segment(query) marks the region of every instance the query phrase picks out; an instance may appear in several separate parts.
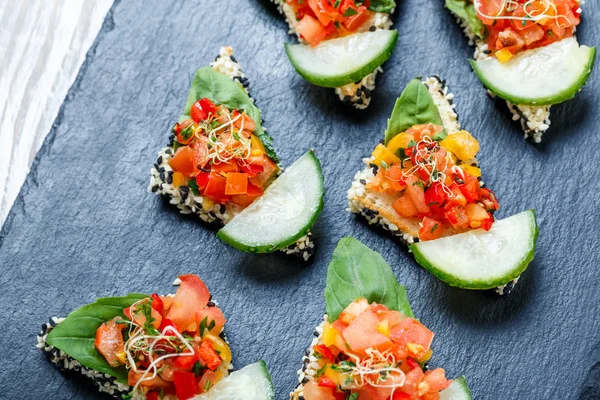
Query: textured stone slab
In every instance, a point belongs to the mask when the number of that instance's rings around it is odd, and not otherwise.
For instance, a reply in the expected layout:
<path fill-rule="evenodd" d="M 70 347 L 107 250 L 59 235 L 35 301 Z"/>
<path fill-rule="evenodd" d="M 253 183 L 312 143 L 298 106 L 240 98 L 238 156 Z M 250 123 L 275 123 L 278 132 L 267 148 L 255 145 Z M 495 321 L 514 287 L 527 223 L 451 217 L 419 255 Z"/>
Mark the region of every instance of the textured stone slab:
<path fill-rule="evenodd" d="M 339 237 L 353 235 L 381 253 L 407 288 L 416 315 L 435 332 L 433 366 L 444 366 L 449 376 L 466 375 L 477 399 L 577 399 L 587 383 L 592 397 L 598 386 L 595 348 L 600 340 L 600 297 L 597 195 L 600 191 L 598 149 L 600 145 L 598 107 L 600 85 L 597 72 L 576 99 L 553 109 L 553 125 L 540 146 L 526 143 L 503 104 L 490 101 L 466 61 L 471 53 L 456 23 L 440 2 L 420 0 L 401 2 L 394 18 L 401 34 L 395 54 L 386 65 L 370 108 L 362 113 L 342 105 L 329 90 L 311 86 L 297 76 L 283 52 L 283 42 L 289 39 L 285 23 L 268 2 L 223 0 L 217 8 L 204 1 L 173 2 L 128 0 L 116 4 L 97 40 L 95 50 L 67 101 L 57 126 L 49 135 L 0 235 L 0 256 L 2 295 L 0 349 L 6 363 L 0 374 L 3 398 L 60 399 L 101 398 L 84 379 L 64 378 L 35 347 L 35 335 L 48 317 L 65 314 L 97 297 L 139 291 L 167 293 L 176 273 L 197 273 L 205 280 L 226 313 L 235 366 L 240 367 L 263 357 L 271 369 L 278 399 L 284 399 L 295 384 L 300 357 L 324 311 L 323 292 L 328 261 Z M 383 136 L 386 120 L 401 89 L 413 76 L 441 73 L 454 93 L 463 126 L 482 141 L 481 159 L 486 183 L 497 192 L 502 204 L 498 217 L 504 217 L 530 207 L 537 208 L 541 230 L 536 257 L 510 297 L 452 289 L 422 270 L 405 250 L 346 211 L 345 193 L 363 158 Z M 146 190 L 150 166 L 167 138 L 169 126 L 180 115 L 194 70 L 209 63 L 223 43 L 235 47 L 284 163 L 288 164 L 312 146 L 323 161 L 327 192 L 324 212 L 313 230 L 318 249 L 309 265 L 279 254 L 258 256 L 241 253 L 217 241 L 213 231 L 192 218 L 182 217 Z M 600 10 L 589 6 L 578 35 L 584 43 L 591 43 L 600 33 L 593 22 L 600 17 Z"/>

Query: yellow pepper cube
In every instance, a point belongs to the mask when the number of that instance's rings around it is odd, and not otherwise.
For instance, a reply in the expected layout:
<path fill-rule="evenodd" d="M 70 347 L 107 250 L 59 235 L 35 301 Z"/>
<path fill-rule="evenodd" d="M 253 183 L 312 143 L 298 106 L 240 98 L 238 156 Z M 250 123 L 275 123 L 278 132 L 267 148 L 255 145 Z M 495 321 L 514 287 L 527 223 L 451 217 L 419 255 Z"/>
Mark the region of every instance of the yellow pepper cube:
<path fill-rule="evenodd" d="M 463 161 L 466 161 L 474 158 L 480 149 L 479 143 L 469 132 L 462 130 L 456 133 L 448 135 L 440 144 L 445 149 L 455 154 L 457 158 Z"/>
<path fill-rule="evenodd" d="M 378 324 L 377 329 L 379 332 L 387 337 L 391 336 L 390 335 L 390 332 L 388 320 L 384 320 Z"/>
<path fill-rule="evenodd" d="M 392 152 L 388 148 L 382 144 L 378 144 L 372 154 L 374 158 L 374 164 L 381 166 L 389 166 L 393 164 L 400 164 L 401 160 Z"/>
<path fill-rule="evenodd" d="M 494 53 L 497 59 L 502 63 L 506 63 L 511 60 L 514 56 L 508 49 L 502 49 L 500 50 L 499 50 Z"/>
<path fill-rule="evenodd" d="M 463 170 L 463 171 L 467 173 L 476 177 L 480 177 L 481 176 L 481 172 L 480 168 L 474 166 L 468 165 L 462 165 L 460 166 Z"/>
<path fill-rule="evenodd" d="M 266 150 L 262 142 L 256 135 L 252 134 L 251 137 L 251 152 L 253 156 L 258 156 L 266 153 Z"/>
<path fill-rule="evenodd" d="M 321 339 L 324 345 L 328 347 L 334 345 L 335 345 L 338 333 L 338 330 L 332 327 L 331 326 L 328 322 L 325 322 L 323 328 Z"/>
<path fill-rule="evenodd" d="M 414 140 L 414 135 L 404 132 L 402 132 L 390 140 L 387 145 L 388 150 L 395 154 L 396 151 L 401 148 L 403 149 L 407 148 L 411 140 Z"/>
<path fill-rule="evenodd" d="M 178 171 L 173 173 L 173 178 L 172 185 L 176 188 L 177 188 L 185 184 L 185 176 L 180 172 Z"/>

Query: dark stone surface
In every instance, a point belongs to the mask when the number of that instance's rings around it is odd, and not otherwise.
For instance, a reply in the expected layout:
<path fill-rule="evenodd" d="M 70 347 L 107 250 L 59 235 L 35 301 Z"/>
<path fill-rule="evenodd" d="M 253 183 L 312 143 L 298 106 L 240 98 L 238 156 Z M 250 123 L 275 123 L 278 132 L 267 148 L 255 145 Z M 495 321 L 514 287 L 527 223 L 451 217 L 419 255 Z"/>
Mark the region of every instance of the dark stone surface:
<path fill-rule="evenodd" d="M 448 11 L 439 2 L 425 0 L 401 1 L 394 19 L 401 35 L 395 53 L 379 79 L 372 106 L 364 113 L 338 103 L 332 91 L 308 85 L 291 69 L 281 43 L 290 39 L 284 22 L 269 3 L 254 0 L 190 1 L 127 0 L 115 5 L 33 168 L 0 235 L 0 257 L 2 293 L 0 348 L 5 365 L 0 372 L 0 399 L 102 399 L 84 379 L 65 378 L 35 347 L 35 336 L 49 316 L 62 315 L 98 297 L 137 291 L 168 293 L 177 273 L 197 273 L 204 279 L 226 313 L 236 367 L 264 358 L 270 366 L 278 398 L 283 400 L 295 385 L 301 355 L 324 311 L 323 292 L 327 263 L 339 237 L 353 235 L 384 255 L 409 292 L 416 315 L 436 333 L 432 366 L 443 366 L 451 378 L 465 373 L 477 399 L 577 399 L 585 389 L 588 398 L 598 398 L 598 357 L 591 354 L 600 340 L 600 302 L 598 226 L 599 161 L 598 106 L 600 84 L 598 70 L 576 99 L 553 108 L 552 127 L 541 145 L 527 144 L 502 103 L 490 101 L 466 62 L 472 51 Z M 346 191 L 363 158 L 383 136 L 386 120 L 402 87 L 415 75 L 441 73 L 453 91 L 464 128 L 470 130 L 483 143 L 480 155 L 486 182 L 501 199 L 500 218 L 533 206 L 538 212 L 541 231 L 535 259 L 512 294 L 504 298 L 450 288 L 421 269 L 407 252 L 381 233 L 373 231 L 346 212 Z M 219 242 L 212 231 L 195 219 L 179 216 L 169 205 L 146 192 L 151 164 L 167 139 L 169 127 L 181 112 L 194 70 L 209 63 L 225 43 L 233 46 L 247 73 L 282 160 L 288 165 L 312 145 L 323 161 L 327 190 L 325 210 L 313 230 L 318 247 L 314 260 L 307 264 L 279 254 L 257 256 L 241 253 Z M 600 18 L 600 10 L 589 2 L 578 36 L 583 43 L 591 43 L 600 33 L 594 22 Z"/>

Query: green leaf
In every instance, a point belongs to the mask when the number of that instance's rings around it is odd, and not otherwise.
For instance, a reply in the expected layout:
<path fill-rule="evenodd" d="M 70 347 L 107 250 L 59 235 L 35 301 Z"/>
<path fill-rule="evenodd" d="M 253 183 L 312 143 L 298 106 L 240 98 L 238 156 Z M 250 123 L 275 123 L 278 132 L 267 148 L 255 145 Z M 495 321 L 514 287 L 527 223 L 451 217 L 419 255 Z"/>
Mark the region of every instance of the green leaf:
<path fill-rule="evenodd" d="M 223 105 L 232 110 L 243 110 L 255 122 L 257 127 L 254 133 L 261 141 L 265 147 L 268 157 L 277 163 L 280 162 L 278 158 L 272 144 L 273 139 L 265 132 L 261 124 L 262 122 L 261 113 L 259 109 L 250 98 L 247 93 L 239 83 L 209 67 L 205 67 L 197 70 L 192 83 L 184 112 L 187 119 L 193 104 L 198 100 L 206 97 L 218 105 Z"/>
<path fill-rule="evenodd" d="M 424 83 L 422 83 L 420 78 L 415 78 L 406 87 L 396 102 L 391 116 L 388 120 L 387 128 L 385 134 L 385 145 L 398 134 L 405 131 L 415 125 L 431 123 L 438 125 L 443 125 L 438 109 L 433 100 L 433 99 Z"/>
<path fill-rule="evenodd" d="M 384 305 L 393 310 L 400 311 L 409 317 L 414 317 L 409 302 L 405 287 L 398 283 L 390 267 L 380 255 L 352 237 L 347 237 L 340 240 L 334 252 L 328 268 L 325 291 L 324 293 L 327 313 L 331 321 L 336 320 L 344 309 L 357 298 L 365 297 L 370 303 L 375 302 Z"/>
<path fill-rule="evenodd" d="M 105 373 L 116 378 L 119 382 L 127 383 L 127 372 L 125 367 L 114 368 L 110 366 L 103 356 L 95 349 L 94 344 L 97 329 L 103 323 L 119 316 L 125 318 L 123 310 L 139 300 L 149 297 L 145 294 L 132 293 L 126 296 L 118 297 L 100 298 L 93 303 L 82 307 L 70 313 L 66 319 L 51 330 L 46 339 L 48 344 L 55 347 L 81 363 L 85 367 Z"/>
<path fill-rule="evenodd" d="M 377 12 L 385 13 L 389 13 L 394 9 L 396 5 L 394 0 L 371 0 L 370 3 L 369 10 Z"/>
<path fill-rule="evenodd" d="M 446 0 L 445 4 L 448 9 L 463 21 L 474 34 L 483 40 L 487 35 L 485 27 L 481 20 L 477 16 L 476 10 L 472 1 L 464 0 Z"/>

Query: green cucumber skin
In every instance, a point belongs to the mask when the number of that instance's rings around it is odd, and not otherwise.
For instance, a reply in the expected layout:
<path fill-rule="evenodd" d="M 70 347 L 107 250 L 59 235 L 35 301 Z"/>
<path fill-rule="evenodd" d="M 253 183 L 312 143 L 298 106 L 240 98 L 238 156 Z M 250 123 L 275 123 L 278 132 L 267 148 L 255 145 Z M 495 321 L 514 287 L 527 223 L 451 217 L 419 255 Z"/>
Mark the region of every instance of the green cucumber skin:
<path fill-rule="evenodd" d="M 269 396 L 264 399 L 265 400 L 274 400 L 274 391 L 272 379 L 265 361 L 260 359 L 257 363 L 259 364 L 261 368 L 264 372 L 264 374 L 268 381 L 270 386 L 271 392 L 270 390 Z"/>
<path fill-rule="evenodd" d="M 271 253 L 289 246 L 308 233 L 316 221 L 316 220 L 322 211 L 324 206 L 324 199 L 323 201 L 324 191 L 323 185 L 324 183 L 324 178 L 320 161 L 315 155 L 313 150 L 310 150 L 309 153 L 313 161 L 316 165 L 319 173 L 321 187 L 323 188 L 318 207 L 312 218 L 304 228 L 295 235 L 288 239 L 279 243 L 273 245 L 255 246 L 256 247 L 247 246 L 236 241 L 221 230 L 217 231 L 217 237 L 225 243 L 239 250 L 250 253 Z"/>
<path fill-rule="evenodd" d="M 462 397 L 458 400 L 462 400 L 464 399 L 468 400 L 472 400 L 472 393 L 467 383 L 466 378 L 465 376 L 461 376 L 458 378 L 454 379 L 452 385 L 458 385 L 462 389 L 462 393 L 461 394 L 465 396 L 463 397 Z M 452 397 L 448 397 L 448 393 L 444 397 L 444 392 L 443 390 L 440 394 L 442 400 L 454 400 Z"/>
<path fill-rule="evenodd" d="M 413 254 L 416 261 L 430 273 L 449 285 L 463 289 L 474 290 L 486 290 L 495 288 L 506 284 L 517 278 L 522 274 L 533 259 L 539 233 L 539 228 L 537 224 L 537 217 L 534 208 L 527 211 L 532 213 L 534 230 L 533 244 L 532 248 L 519 266 L 512 272 L 508 278 L 500 278 L 493 280 L 470 281 L 458 279 L 432 266 L 414 243 L 408 247 Z"/>
<path fill-rule="evenodd" d="M 524 98 L 514 97 L 495 86 L 485 79 L 483 73 L 478 67 L 476 60 L 470 59 L 469 61 L 475 73 L 486 88 L 499 97 L 517 105 L 541 106 L 557 104 L 572 99 L 576 94 L 587 82 L 595 63 L 596 53 L 596 48 L 594 47 L 589 48 L 591 54 L 587 66 L 587 72 L 581 76 L 577 83 L 570 88 L 556 95 L 542 98 Z"/>
<path fill-rule="evenodd" d="M 366 76 L 371 73 L 390 58 L 396 45 L 398 38 L 398 34 L 397 30 L 393 30 L 394 33 L 391 46 L 387 46 L 385 51 L 378 55 L 373 62 L 374 67 L 368 71 L 364 71 L 362 68 L 344 75 L 335 77 L 321 77 L 308 74 L 298 69 L 295 65 L 290 54 L 290 46 L 297 46 L 297 45 L 285 43 L 285 51 L 292 64 L 298 73 L 307 81 L 317 86 L 331 88 L 335 88 L 339 87 L 362 80 Z"/>

